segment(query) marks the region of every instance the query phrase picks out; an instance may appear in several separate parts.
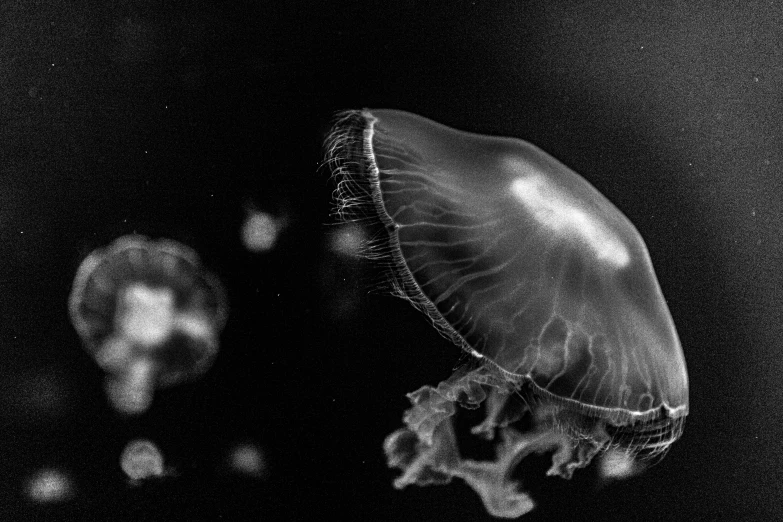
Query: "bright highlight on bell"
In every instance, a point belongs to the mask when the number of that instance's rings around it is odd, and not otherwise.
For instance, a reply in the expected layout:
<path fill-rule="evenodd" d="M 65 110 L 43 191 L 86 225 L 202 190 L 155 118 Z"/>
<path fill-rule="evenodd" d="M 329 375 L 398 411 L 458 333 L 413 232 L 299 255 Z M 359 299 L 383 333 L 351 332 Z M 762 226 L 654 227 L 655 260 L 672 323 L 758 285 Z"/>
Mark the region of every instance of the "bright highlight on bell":
<path fill-rule="evenodd" d="M 403 414 L 404 427 L 389 435 L 384 445 L 389 465 L 403 471 L 394 486 L 445 484 L 455 477 L 462 479 L 480 495 L 488 512 L 497 517 L 519 517 L 534 508 L 533 501 L 511 477 L 511 471 L 530 453 L 553 452 L 549 474 L 569 479 L 575 470 L 587 466 L 595 456 L 610 450 L 632 462 L 657 461 L 680 436 L 688 409 L 688 378 L 682 348 L 643 240 L 628 218 L 583 178 L 532 144 L 516 139 L 485 136 L 458 131 L 409 113 L 391 110 L 366 110 L 341 113 L 327 142 L 327 158 L 336 179 L 335 207 L 342 220 L 367 227 L 373 240 L 362 251 L 388 269 L 391 290 L 423 311 L 444 336 L 474 358 L 437 386 L 424 386 L 408 395 L 412 407 Z M 495 461 L 477 461 L 461 456 L 452 419 L 459 407 L 485 407 L 486 418 L 470 433 L 497 442 Z"/>
<path fill-rule="evenodd" d="M 518 176 L 511 184 L 510 189 L 519 201 L 539 224 L 557 234 L 574 236 L 580 238 L 592 250 L 598 259 L 612 264 L 619 268 L 624 267 L 629 261 L 629 255 L 622 243 L 612 233 L 590 217 L 588 212 L 568 200 L 567 196 L 559 192 L 548 184 L 547 180 L 537 175 Z"/>

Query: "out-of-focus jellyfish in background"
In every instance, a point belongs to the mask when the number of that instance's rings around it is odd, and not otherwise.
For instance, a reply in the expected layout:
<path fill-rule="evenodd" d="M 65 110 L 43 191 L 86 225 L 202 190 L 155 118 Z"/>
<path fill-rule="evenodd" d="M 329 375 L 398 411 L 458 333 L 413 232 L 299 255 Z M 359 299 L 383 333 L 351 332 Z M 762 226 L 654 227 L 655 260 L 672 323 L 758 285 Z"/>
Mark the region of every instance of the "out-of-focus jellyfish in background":
<path fill-rule="evenodd" d="M 635 459 L 633 454 L 621 449 L 611 448 L 603 453 L 600 458 L 599 469 L 600 478 L 605 481 L 625 479 L 633 476 L 639 473 L 645 469 L 644 465 Z"/>
<path fill-rule="evenodd" d="M 360 226 L 355 223 L 346 223 L 341 225 L 330 235 L 329 246 L 331 251 L 345 258 L 358 258 L 362 253 L 367 240 L 365 231 Z"/>
<path fill-rule="evenodd" d="M 394 486 L 444 484 L 460 477 L 480 495 L 488 512 L 497 517 L 519 517 L 534 508 L 534 502 L 512 478 L 512 472 L 529 453 L 553 452 L 548 475 L 569 478 L 602 451 L 619 451 L 629 459 L 651 461 L 660 458 L 681 434 L 688 409 L 688 378 L 682 349 L 643 240 L 629 220 L 587 181 L 535 146 L 521 140 L 483 136 L 455 130 L 412 114 L 391 110 L 367 110 L 342 113 L 327 142 L 327 158 L 337 179 L 336 206 L 344 221 L 364 223 L 376 232 L 367 255 L 389 268 L 392 290 L 424 312 L 441 333 L 469 354 L 468 362 L 436 387 L 424 386 L 408 395 L 412 406 L 403 416 L 405 427 L 389 435 L 384 444 L 389 466 L 403 471 Z M 461 455 L 452 419 L 460 406 L 474 410 L 484 405 L 486 416 L 470 433 L 495 442 L 495 461 L 472 460 Z"/>
<path fill-rule="evenodd" d="M 209 369 L 219 349 L 219 336 L 227 317 L 227 301 L 222 286 L 215 277 L 204 271 L 195 252 L 180 243 L 165 239 L 154 241 L 138 235 L 120 237 L 107 247 L 95 250 L 82 263 L 77 271 L 69 301 L 71 321 L 88 351 L 107 374 L 106 388 L 110 402 L 119 411 L 130 415 L 145 412 L 150 405 L 155 387 L 168 387 L 199 376 Z"/>
<path fill-rule="evenodd" d="M 72 479 L 65 472 L 54 468 L 46 468 L 37 471 L 28 478 L 25 485 L 25 490 L 27 498 L 36 503 L 47 504 L 63 502 L 72 498 L 74 494 L 75 490 Z"/>
<path fill-rule="evenodd" d="M 272 250 L 275 246 L 281 233 L 288 224 L 288 220 L 284 217 L 276 217 L 270 213 L 253 209 L 248 209 L 246 213 L 246 217 L 241 230 L 241 236 L 243 244 L 247 250 L 256 253 L 263 253 Z"/>
<path fill-rule="evenodd" d="M 233 446 L 229 451 L 226 459 L 228 468 L 234 473 L 248 477 L 263 478 L 267 477 L 268 468 L 264 452 L 255 444 L 250 442 L 243 442 Z"/>
<path fill-rule="evenodd" d="M 120 458 L 120 464 L 121 468 L 128 478 L 131 484 L 136 485 L 145 480 L 160 478 L 166 474 L 163 455 L 157 446 L 151 441 L 144 439 L 136 439 L 129 442 L 124 449 Z"/>

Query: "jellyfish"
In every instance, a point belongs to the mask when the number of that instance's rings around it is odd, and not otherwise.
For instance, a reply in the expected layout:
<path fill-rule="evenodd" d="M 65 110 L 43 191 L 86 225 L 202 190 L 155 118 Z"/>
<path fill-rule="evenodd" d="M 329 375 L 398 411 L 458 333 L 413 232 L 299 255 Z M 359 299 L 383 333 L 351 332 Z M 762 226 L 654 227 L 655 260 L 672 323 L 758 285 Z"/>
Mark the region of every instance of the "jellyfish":
<path fill-rule="evenodd" d="M 139 235 L 122 236 L 105 248 L 98 249 L 87 256 L 78 269 L 69 300 L 70 318 L 86 349 L 107 374 L 106 389 L 110 403 L 119 411 L 126 414 L 141 414 L 150 407 L 155 387 L 169 387 L 200 376 L 209 369 L 219 349 L 219 336 L 227 317 L 227 303 L 223 287 L 216 278 L 203 270 L 196 252 L 181 244 L 167 239 L 155 241 Z"/>
<path fill-rule="evenodd" d="M 76 492 L 73 480 L 67 472 L 54 468 L 42 468 L 26 479 L 25 491 L 27 498 L 35 503 L 44 504 L 54 504 L 64 502 L 73 498 Z"/>
<path fill-rule="evenodd" d="M 270 251 L 275 247 L 283 230 L 288 226 L 288 218 L 284 216 L 277 217 L 269 213 L 260 210 L 250 209 L 246 209 L 246 218 L 242 226 L 241 235 L 243 244 L 248 251 L 255 253 L 262 253 Z"/>
<path fill-rule="evenodd" d="M 611 450 L 640 462 L 657 462 L 680 436 L 688 409 L 688 379 L 683 352 L 643 239 L 627 217 L 583 178 L 534 145 L 518 139 L 484 136 L 455 130 L 419 116 L 395 110 L 366 110 L 341 113 L 326 142 L 327 161 L 336 180 L 335 211 L 342 221 L 360 223 L 372 231 L 363 253 L 387 270 L 391 290 L 423 312 L 442 335 L 463 350 L 465 362 L 437 386 L 426 385 L 407 395 L 412 406 L 403 414 L 403 427 L 389 435 L 383 443 L 388 465 L 401 471 L 394 486 L 447 484 L 456 477 L 463 480 L 478 493 L 487 511 L 495 517 L 516 518 L 534 509 L 534 501 L 517 478 L 524 458 L 533 453 L 552 453 L 548 475 L 570 479 L 575 470 L 586 467 L 595 456 Z M 473 436 L 492 444 L 495 460 L 476 460 L 464 456 L 459 441 Z M 481 421 L 466 434 L 456 432 L 454 418 L 461 409 L 483 408 Z"/>
<path fill-rule="evenodd" d="M 128 443 L 122 452 L 120 459 L 120 466 L 132 485 L 138 485 L 144 480 L 160 478 L 164 477 L 167 473 L 164 464 L 164 459 L 163 455 L 159 449 L 152 441 L 145 439 L 134 439 Z"/>
<path fill-rule="evenodd" d="M 242 442 L 232 446 L 226 456 L 226 462 L 227 466 L 233 473 L 247 477 L 262 478 L 266 478 L 268 471 L 267 457 L 264 452 L 258 445 L 251 442 Z"/>

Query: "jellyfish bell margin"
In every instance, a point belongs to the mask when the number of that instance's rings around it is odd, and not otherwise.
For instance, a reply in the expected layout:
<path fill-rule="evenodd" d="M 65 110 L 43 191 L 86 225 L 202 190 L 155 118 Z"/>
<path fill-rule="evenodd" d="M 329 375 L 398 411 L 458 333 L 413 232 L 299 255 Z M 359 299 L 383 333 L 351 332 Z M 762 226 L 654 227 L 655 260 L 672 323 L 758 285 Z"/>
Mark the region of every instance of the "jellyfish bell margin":
<path fill-rule="evenodd" d="M 404 426 L 387 437 L 384 446 L 389 466 L 403 471 L 394 486 L 443 484 L 460 477 L 479 494 L 488 512 L 497 517 L 519 517 L 534 508 L 533 501 L 511 477 L 511 471 L 530 453 L 553 452 L 549 474 L 569 479 L 575 470 L 587 466 L 596 454 L 612 449 L 639 460 L 659 460 L 680 436 L 688 409 L 688 378 L 683 352 L 643 239 L 627 217 L 583 178 L 535 146 L 518 139 L 485 136 L 458 131 L 413 114 L 392 110 L 365 110 L 340 113 L 326 142 L 327 160 L 336 182 L 334 211 L 342 221 L 359 223 L 374 230 L 363 254 L 388 269 L 390 288 L 427 315 L 442 335 L 471 355 L 473 362 L 436 386 L 424 386 L 408 395 L 412 405 L 403 415 Z M 486 417 L 471 433 L 497 443 L 495 461 L 477 461 L 461 456 L 452 420 L 460 407 L 473 409 L 484 406 Z M 521 432 L 518 421 L 525 417 L 532 428 Z"/>

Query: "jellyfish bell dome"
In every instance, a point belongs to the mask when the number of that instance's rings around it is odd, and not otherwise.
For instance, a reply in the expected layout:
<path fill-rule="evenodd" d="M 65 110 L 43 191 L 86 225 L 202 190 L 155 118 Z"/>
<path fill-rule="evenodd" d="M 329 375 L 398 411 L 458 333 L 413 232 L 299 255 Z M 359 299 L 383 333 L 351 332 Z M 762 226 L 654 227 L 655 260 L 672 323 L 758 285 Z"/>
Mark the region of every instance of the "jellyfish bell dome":
<path fill-rule="evenodd" d="M 575 469 L 586 466 L 597 452 L 619 445 L 640 458 L 660 457 L 680 435 L 688 407 L 688 377 L 682 349 L 643 239 L 627 217 L 582 177 L 537 147 L 518 139 L 491 137 L 458 131 L 410 113 L 391 110 L 350 111 L 340 116 L 328 141 L 328 158 L 337 181 L 336 209 L 344 221 L 362 221 L 385 230 L 385 240 L 368 245 L 367 257 L 385 259 L 395 291 L 424 312 L 442 334 L 472 356 L 475 362 L 435 387 L 426 386 L 408 395 L 413 406 L 404 414 L 405 427 L 388 437 L 385 447 L 390 465 L 404 470 L 396 486 L 429 483 L 435 470 L 444 478 L 460 477 L 478 491 L 493 514 L 517 516 L 532 508 L 532 501 L 506 482 L 510 465 L 531 451 L 554 450 L 552 473 L 568 478 Z M 488 417 L 472 432 L 499 441 L 497 463 L 480 463 L 459 457 L 450 419 L 460 406 L 475 407 L 484 404 Z M 512 424 L 527 414 L 533 417 L 535 432 L 523 435 Z M 490 475 L 504 487 L 487 482 Z"/>

